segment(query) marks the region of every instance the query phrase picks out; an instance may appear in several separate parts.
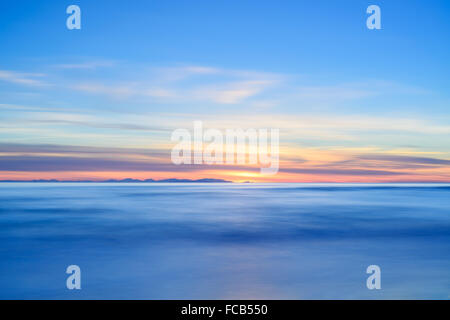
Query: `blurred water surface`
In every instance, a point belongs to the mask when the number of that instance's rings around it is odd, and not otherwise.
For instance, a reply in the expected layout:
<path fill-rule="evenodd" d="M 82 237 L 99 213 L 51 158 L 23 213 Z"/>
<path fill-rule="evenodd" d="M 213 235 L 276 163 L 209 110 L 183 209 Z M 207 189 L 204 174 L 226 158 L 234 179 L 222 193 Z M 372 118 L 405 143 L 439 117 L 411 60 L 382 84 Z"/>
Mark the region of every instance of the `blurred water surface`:
<path fill-rule="evenodd" d="M 366 184 L 172 184 L 152 183 L 147 184 L 67 183 L 0 183 L 0 299 L 307 299 L 430 299 L 448 299 L 450 294 L 450 185 L 442 184 Z M 382 290 L 367 290 L 365 269 L 372 264 L 380 265 L 382 274 Z M 66 289 L 66 267 L 73 264 L 79 265 L 82 272 L 82 290 Z"/>

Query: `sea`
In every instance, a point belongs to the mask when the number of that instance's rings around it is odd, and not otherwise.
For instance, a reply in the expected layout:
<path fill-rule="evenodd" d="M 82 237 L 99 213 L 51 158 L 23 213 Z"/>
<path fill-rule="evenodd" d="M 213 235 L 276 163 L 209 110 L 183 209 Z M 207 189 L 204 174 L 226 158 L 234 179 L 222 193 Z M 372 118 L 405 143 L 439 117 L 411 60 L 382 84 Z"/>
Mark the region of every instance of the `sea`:
<path fill-rule="evenodd" d="M 0 183 L 0 299 L 445 299 L 450 299 L 450 184 L 325 184 L 287 183 L 283 184 L 231 183 Z M 79 267 L 80 289 L 69 289 L 67 268 L 74 265 Z M 367 282 L 372 273 L 367 271 L 369 266 L 378 266 L 380 288 L 369 288 Z"/>

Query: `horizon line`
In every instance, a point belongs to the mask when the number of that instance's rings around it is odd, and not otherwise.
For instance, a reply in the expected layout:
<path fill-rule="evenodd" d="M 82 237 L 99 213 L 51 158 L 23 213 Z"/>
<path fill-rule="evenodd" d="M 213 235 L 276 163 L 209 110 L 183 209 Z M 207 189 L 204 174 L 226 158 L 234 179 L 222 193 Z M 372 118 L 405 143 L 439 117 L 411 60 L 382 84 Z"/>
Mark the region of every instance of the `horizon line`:
<path fill-rule="evenodd" d="M 48 179 L 17 180 L 0 180 L 0 183 L 229 183 L 246 184 L 250 183 L 265 184 L 275 183 L 280 184 L 298 183 L 319 184 L 450 184 L 450 181 L 399 181 L 373 182 L 360 182 L 362 181 L 354 182 L 330 181 L 267 181 L 263 182 L 247 180 L 249 181 L 233 181 L 222 179 L 206 178 L 194 179 L 172 178 L 156 180 L 151 178 L 147 179 L 141 179 L 126 178 L 122 179 L 89 180 L 70 180 Z"/>

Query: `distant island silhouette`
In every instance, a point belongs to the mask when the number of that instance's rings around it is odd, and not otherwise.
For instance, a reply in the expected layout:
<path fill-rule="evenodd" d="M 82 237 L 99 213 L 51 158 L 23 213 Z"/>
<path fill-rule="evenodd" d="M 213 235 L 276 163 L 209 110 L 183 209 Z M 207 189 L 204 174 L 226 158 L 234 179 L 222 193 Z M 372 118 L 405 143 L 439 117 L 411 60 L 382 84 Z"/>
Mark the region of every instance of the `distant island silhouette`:
<path fill-rule="evenodd" d="M 24 180 L 0 180 L 0 182 L 29 182 L 44 183 L 42 182 L 49 183 L 47 182 L 56 183 L 60 182 L 65 183 L 69 182 L 74 183 L 232 183 L 232 181 L 222 180 L 224 179 L 218 179 L 206 178 L 193 180 L 191 179 L 180 179 L 174 178 L 158 180 L 150 179 L 139 180 L 141 179 L 126 178 L 118 180 L 119 179 L 97 180 L 68 180 L 46 179 Z"/>

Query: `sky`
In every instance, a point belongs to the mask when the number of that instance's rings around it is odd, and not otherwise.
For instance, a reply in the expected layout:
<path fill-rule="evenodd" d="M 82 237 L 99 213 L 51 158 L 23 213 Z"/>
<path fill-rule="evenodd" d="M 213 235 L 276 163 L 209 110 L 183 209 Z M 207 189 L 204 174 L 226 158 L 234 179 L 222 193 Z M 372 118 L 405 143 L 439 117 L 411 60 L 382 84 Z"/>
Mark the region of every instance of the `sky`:
<path fill-rule="evenodd" d="M 190 179 L 213 178 L 242 182 L 450 182 L 450 176 L 450 1 L 245 1 L 17 1 L 0 2 L 0 180 L 58 179 L 62 180 L 147 179 L 185 178 Z M 277 175 L 262 175 L 257 165 L 176 165 L 171 162 L 172 134 L 178 128 L 193 130 L 193 121 L 202 121 L 205 128 L 224 130 L 228 128 L 276 128 L 280 130 L 279 169 Z M 367 7 L 374 4 L 381 8 L 381 30 L 370 30 L 366 27 Z M 81 30 L 68 30 L 66 8 L 73 3 L 81 8 Z"/>

